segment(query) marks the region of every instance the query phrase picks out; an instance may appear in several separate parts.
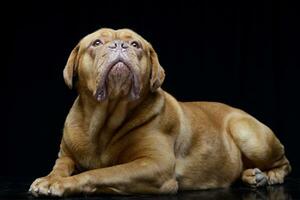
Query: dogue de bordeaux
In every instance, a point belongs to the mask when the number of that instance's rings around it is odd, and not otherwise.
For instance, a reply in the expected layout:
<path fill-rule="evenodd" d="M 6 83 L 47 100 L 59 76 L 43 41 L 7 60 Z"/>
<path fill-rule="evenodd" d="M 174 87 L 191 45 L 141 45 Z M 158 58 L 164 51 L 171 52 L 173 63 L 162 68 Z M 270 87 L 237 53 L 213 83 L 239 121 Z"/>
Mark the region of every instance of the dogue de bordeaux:
<path fill-rule="evenodd" d="M 233 182 L 239 179 L 250 186 L 255 187 L 283 183 L 286 175 L 291 171 L 291 167 L 285 155 L 284 147 L 269 128 L 245 112 L 221 103 L 211 102 L 179 102 L 172 96 L 160 88 L 165 78 L 164 70 L 159 63 L 158 57 L 151 44 L 136 33 L 128 29 L 115 30 L 103 28 L 84 37 L 71 52 L 63 73 L 66 84 L 71 88 L 75 85 L 78 91 L 78 95 L 66 119 L 58 156 L 52 171 L 46 176 L 35 180 L 28 191 L 35 196 L 65 196 L 82 194 L 86 195 L 102 193 L 127 194 L 171 194 L 181 190 L 194 190 L 229 187 Z M 76 76 L 76 85 L 72 80 Z M 200 92 L 194 89 L 194 93 Z"/>

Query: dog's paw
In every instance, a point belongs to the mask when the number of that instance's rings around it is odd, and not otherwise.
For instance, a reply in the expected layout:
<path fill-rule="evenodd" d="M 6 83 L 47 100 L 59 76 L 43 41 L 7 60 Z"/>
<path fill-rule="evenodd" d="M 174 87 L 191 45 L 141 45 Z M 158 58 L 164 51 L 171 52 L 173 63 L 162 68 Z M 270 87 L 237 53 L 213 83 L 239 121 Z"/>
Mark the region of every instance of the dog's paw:
<path fill-rule="evenodd" d="M 74 181 L 72 177 L 55 177 L 48 176 L 40 178 L 39 178 L 34 181 L 30 187 L 29 192 L 31 194 L 36 197 L 41 196 L 54 196 L 59 197 L 66 196 L 71 192 L 74 185 Z"/>
<path fill-rule="evenodd" d="M 243 172 L 242 179 L 245 183 L 252 187 L 259 187 L 264 186 L 268 184 L 268 178 L 260 169 L 256 168 L 252 169 L 248 169 Z"/>

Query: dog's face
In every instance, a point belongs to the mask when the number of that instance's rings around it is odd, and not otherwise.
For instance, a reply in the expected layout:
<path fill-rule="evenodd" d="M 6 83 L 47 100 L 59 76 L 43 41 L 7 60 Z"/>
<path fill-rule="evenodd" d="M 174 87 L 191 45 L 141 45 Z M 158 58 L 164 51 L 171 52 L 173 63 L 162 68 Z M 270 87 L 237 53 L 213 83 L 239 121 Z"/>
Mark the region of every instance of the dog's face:
<path fill-rule="evenodd" d="M 154 91 L 161 86 L 164 79 L 164 71 L 159 63 L 157 55 L 151 45 L 143 38 L 134 32 L 128 29 L 113 30 L 104 28 L 97 31 L 83 38 L 71 53 L 64 71 L 64 78 L 67 85 L 71 88 L 73 76 L 78 76 L 79 85 L 87 89 L 98 101 L 102 101 L 106 99 L 113 99 L 119 97 L 127 97 L 131 100 L 138 99 L 142 91 L 149 90 Z"/>

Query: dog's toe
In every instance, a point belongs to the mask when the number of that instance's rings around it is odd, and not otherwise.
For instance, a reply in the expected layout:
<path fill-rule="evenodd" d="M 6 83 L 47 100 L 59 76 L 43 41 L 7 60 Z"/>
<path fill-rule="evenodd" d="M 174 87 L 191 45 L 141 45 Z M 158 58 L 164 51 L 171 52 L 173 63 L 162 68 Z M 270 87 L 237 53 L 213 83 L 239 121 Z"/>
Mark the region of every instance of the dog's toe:
<path fill-rule="evenodd" d="M 242 180 L 247 184 L 252 187 L 259 187 L 267 185 L 267 181 L 268 179 L 266 175 L 259 169 L 257 168 L 253 168 L 255 169 L 248 169 L 243 172 Z"/>
<path fill-rule="evenodd" d="M 267 177 L 262 171 L 257 168 L 254 169 L 255 173 L 255 177 L 256 187 L 265 186 L 267 183 Z"/>

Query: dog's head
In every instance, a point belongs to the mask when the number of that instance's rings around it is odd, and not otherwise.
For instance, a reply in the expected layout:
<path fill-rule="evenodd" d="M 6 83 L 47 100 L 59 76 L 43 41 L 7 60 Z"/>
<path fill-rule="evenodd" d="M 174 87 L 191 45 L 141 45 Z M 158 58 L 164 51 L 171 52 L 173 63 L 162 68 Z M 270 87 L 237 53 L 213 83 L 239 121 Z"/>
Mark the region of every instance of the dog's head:
<path fill-rule="evenodd" d="M 79 86 L 87 89 L 98 101 L 102 101 L 106 99 L 113 99 L 119 97 L 127 97 L 133 100 L 138 99 L 142 91 L 150 90 L 153 92 L 161 86 L 165 76 L 163 68 L 160 66 L 157 55 L 150 43 L 149 43 L 139 35 L 131 30 L 127 29 L 122 29 L 116 30 L 104 28 L 84 37 L 72 51 L 70 55 L 63 73 L 66 84 L 71 88 L 73 84 L 73 77 L 78 76 Z"/>

